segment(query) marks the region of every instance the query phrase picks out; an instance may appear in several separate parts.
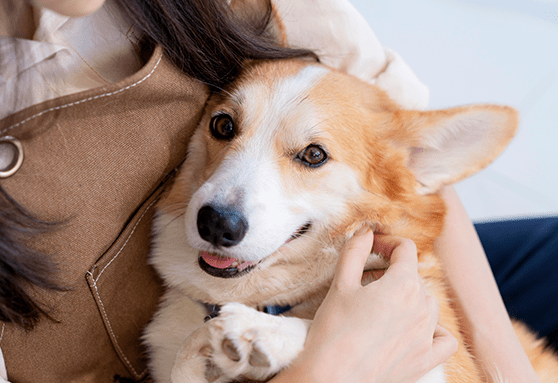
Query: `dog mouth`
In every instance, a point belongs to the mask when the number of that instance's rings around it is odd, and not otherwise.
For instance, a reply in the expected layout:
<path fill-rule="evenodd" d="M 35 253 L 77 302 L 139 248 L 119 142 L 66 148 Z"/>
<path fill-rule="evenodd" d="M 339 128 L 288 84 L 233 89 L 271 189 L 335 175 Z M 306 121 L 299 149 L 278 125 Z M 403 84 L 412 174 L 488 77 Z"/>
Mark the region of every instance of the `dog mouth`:
<path fill-rule="evenodd" d="M 226 278 L 238 277 L 248 273 L 258 264 L 250 261 L 241 261 L 235 258 L 229 257 L 225 257 L 218 255 L 209 253 L 205 251 L 201 251 L 198 260 L 200 268 L 209 274 L 215 277 Z"/>
<path fill-rule="evenodd" d="M 234 278 L 244 276 L 254 269 L 262 260 L 254 262 L 252 261 L 245 261 L 231 257 L 223 256 L 205 251 L 201 251 L 198 258 L 198 263 L 201 269 L 212 276 L 222 278 Z M 308 222 L 294 232 L 291 236 L 284 244 L 288 243 L 300 237 L 310 229 L 312 223 Z"/>
<path fill-rule="evenodd" d="M 308 222 L 293 233 L 291 236 L 285 243 L 288 243 L 300 237 L 304 234 L 310 229 L 311 224 L 312 223 Z"/>

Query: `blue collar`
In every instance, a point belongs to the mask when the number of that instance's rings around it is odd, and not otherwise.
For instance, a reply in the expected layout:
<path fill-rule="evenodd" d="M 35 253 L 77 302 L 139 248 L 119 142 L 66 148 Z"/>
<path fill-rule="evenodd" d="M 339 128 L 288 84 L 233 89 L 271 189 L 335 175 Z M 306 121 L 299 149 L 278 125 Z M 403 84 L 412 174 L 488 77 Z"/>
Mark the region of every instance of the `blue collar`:
<path fill-rule="evenodd" d="M 290 310 L 291 306 L 288 305 L 284 306 L 277 306 L 267 305 L 261 310 L 265 313 L 272 315 L 280 315 Z M 208 315 L 204 319 L 205 322 L 217 316 L 218 316 L 220 309 L 221 305 L 210 304 L 203 302 L 200 303 L 206 308 Z"/>
<path fill-rule="evenodd" d="M 288 305 L 284 306 L 274 306 L 268 305 L 264 307 L 263 312 L 266 313 L 273 315 L 280 315 L 290 310 L 291 306 Z"/>

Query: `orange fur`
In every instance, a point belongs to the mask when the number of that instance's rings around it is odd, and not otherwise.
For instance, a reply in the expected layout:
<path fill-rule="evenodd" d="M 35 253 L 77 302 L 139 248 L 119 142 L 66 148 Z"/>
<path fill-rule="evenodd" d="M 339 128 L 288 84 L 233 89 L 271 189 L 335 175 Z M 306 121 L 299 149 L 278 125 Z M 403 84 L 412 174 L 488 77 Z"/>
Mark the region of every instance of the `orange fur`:
<path fill-rule="evenodd" d="M 554 382 L 554 383 L 558 382 L 558 364 L 556 361 L 557 357 L 548 347 L 543 339 L 539 339 L 523 324 L 519 322 L 514 322 L 514 327 L 520 341 L 539 377 L 542 382 Z"/>

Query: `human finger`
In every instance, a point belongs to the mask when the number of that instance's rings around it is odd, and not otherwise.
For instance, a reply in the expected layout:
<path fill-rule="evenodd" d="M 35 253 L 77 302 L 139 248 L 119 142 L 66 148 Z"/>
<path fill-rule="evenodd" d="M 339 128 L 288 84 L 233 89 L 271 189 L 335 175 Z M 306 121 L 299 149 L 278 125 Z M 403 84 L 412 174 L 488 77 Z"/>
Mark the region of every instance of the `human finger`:
<path fill-rule="evenodd" d="M 458 347 L 458 342 L 456 338 L 446 329 L 438 324 L 434 333 L 432 347 L 431 369 L 445 362 L 449 358 L 457 351 Z"/>
<path fill-rule="evenodd" d="M 374 281 L 380 279 L 385 273 L 385 269 L 374 269 L 372 270 L 368 270 L 364 271 L 362 278 L 363 281 L 368 279 L 370 276 Z"/>
<path fill-rule="evenodd" d="M 435 334 L 438 325 L 439 313 L 439 306 L 438 302 L 434 296 L 427 294 L 425 297 L 427 307 L 430 313 L 430 327 Z"/>
<path fill-rule="evenodd" d="M 372 230 L 366 226 L 357 231 L 353 237 L 347 242 L 340 252 L 337 266 L 333 281 L 333 285 L 340 286 L 359 286 L 363 273 L 364 266 L 371 252 L 372 246 L 374 239 L 374 234 Z"/>
<path fill-rule="evenodd" d="M 418 263 L 416 246 L 412 240 L 395 236 L 387 235 L 381 235 L 377 234 L 374 239 L 373 248 L 374 253 L 380 254 L 390 260 L 390 267 L 387 268 L 387 273 L 393 273 L 395 270 L 405 266 L 406 267 L 413 271 L 418 271 Z"/>

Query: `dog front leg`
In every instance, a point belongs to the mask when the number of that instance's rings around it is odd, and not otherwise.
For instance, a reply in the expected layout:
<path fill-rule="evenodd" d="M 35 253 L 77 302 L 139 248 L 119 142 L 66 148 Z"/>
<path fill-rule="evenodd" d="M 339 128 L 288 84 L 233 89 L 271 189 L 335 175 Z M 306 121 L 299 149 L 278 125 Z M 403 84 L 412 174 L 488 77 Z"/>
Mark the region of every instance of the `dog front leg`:
<path fill-rule="evenodd" d="M 212 364 L 211 359 L 212 349 L 209 343 L 209 327 L 204 325 L 188 337 L 179 350 L 171 373 L 171 383 L 212 383 L 219 379 L 223 374 L 218 368 Z"/>
<path fill-rule="evenodd" d="M 242 377 L 258 381 L 264 381 L 270 378 L 289 365 L 302 350 L 311 321 L 292 317 L 275 316 L 258 311 L 238 303 L 231 303 L 222 307 L 219 316 L 208 322 L 209 326 L 213 362 L 231 378 Z"/>
<path fill-rule="evenodd" d="M 222 383 L 241 380 L 266 381 L 290 364 L 302 350 L 311 321 L 290 317 L 274 316 L 263 313 L 238 303 L 231 303 L 223 306 L 220 311 L 219 316 L 210 320 L 201 328 L 189 337 L 182 347 L 178 354 L 172 376 L 172 383 L 187 382 Z"/>

